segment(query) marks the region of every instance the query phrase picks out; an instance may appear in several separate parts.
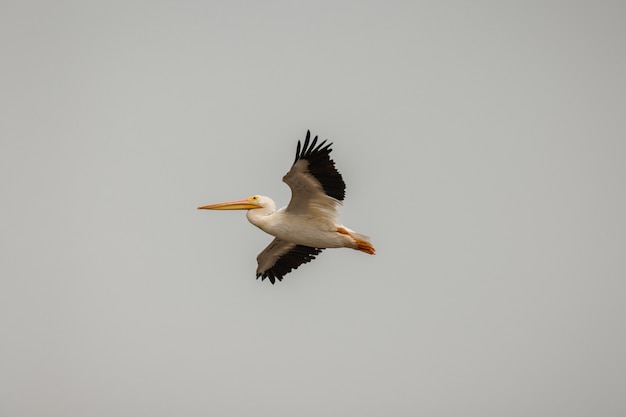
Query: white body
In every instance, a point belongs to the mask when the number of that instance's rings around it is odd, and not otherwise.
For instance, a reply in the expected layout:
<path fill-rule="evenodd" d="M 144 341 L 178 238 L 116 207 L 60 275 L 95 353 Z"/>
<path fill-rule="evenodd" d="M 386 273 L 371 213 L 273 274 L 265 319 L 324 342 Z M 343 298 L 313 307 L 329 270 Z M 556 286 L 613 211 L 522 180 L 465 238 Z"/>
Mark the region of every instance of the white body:
<path fill-rule="evenodd" d="M 264 208 L 247 211 L 247 219 L 253 224 L 269 234 L 286 241 L 301 245 L 319 248 L 335 248 L 346 247 L 353 248 L 357 246 L 354 240 L 349 235 L 338 233 L 341 228 L 353 232 L 337 222 L 331 213 L 303 214 L 296 214 L 288 212 L 285 207 L 275 211 L 273 201 L 267 197 L 259 196 L 260 202 Z"/>

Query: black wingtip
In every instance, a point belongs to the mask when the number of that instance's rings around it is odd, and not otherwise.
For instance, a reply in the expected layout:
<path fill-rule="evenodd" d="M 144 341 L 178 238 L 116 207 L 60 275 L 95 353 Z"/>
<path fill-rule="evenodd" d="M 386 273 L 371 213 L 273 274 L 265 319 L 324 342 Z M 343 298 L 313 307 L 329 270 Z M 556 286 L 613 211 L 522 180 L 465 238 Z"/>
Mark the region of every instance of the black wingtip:
<path fill-rule="evenodd" d="M 302 152 L 306 152 L 306 150 L 308 146 L 310 140 L 311 134 L 310 136 L 310 131 L 307 131 L 307 133 L 303 146 Z"/>
<path fill-rule="evenodd" d="M 299 139 L 298 141 L 297 148 L 295 157 L 294 162 L 294 164 L 298 161 L 300 153 L 301 147 L 301 143 Z"/>

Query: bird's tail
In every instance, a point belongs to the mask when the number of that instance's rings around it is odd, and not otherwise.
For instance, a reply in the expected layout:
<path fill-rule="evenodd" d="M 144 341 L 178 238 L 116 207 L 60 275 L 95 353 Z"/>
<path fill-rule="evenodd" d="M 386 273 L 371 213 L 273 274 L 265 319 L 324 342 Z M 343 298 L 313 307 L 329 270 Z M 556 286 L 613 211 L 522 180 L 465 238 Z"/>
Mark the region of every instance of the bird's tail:
<path fill-rule="evenodd" d="M 353 231 L 344 227 L 340 227 L 338 230 L 339 233 L 345 234 L 351 237 L 354 241 L 356 245 L 355 249 L 372 255 L 375 254 L 375 250 L 374 246 L 370 243 L 370 237 Z"/>

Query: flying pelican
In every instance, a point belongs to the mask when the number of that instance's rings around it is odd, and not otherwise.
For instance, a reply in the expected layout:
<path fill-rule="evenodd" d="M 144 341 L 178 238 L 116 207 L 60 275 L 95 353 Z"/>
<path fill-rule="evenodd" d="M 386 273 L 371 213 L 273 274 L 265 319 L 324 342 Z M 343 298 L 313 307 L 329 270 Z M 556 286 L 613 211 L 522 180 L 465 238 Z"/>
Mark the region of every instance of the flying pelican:
<path fill-rule="evenodd" d="M 303 147 L 298 140 L 295 159 L 290 171 L 283 177 L 283 181 L 291 188 L 292 196 L 288 206 L 277 210 L 274 201 L 269 197 L 257 195 L 242 200 L 199 206 L 198 209 L 222 210 L 248 210 L 246 216 L 251 223 L 276 238 L 257 256 L 258 266 L 255 277 L 268 278 L 273 285 L 277 278 L 280 282 L 287 273 L 312 260 L 325 248 L 336 248 L 347 247 L 369 254 L 374 254 L 375 250 L 367 236 L 355 232 L 339 223 L 337 209 L 345 197 L 345 184 L 333 161 L 330 157 L 332 143 L 326 144 L 326 139 L 317 145 L 317 136 L 310 143 L 310 131 L 307 132 Z"/>

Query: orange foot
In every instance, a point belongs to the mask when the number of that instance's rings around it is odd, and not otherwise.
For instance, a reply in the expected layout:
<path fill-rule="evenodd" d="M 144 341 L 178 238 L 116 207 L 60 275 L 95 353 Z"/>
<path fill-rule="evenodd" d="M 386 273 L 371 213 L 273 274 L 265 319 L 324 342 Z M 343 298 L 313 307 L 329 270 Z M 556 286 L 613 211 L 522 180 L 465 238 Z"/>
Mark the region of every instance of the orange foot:
<path fill-rule="evenodd" d="M 375 254 L 375 248 L 368 242 L 364 240 L 359 239 L 353 235 L 347 230 L 341 227 L 337 229 L 337 232 L 350 236 L 355 242 L 358 246 L 354 249 L 370 254 Z"/>

